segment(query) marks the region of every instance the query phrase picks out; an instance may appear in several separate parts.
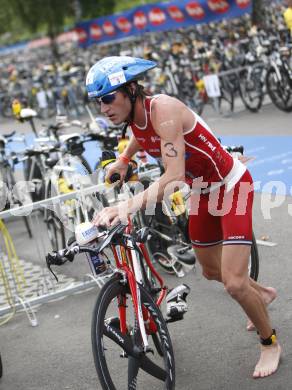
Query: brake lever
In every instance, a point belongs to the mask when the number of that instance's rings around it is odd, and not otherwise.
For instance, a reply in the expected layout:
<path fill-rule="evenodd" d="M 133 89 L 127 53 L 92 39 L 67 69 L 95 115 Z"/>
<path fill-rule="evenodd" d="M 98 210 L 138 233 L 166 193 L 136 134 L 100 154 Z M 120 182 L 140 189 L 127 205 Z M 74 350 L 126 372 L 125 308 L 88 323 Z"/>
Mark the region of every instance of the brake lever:
<path fill-rule="evenodd" d="M 66 254 L 66 249 L 63 253 L 63 255 L 61 255 L 57 252 L 53 252 L 53 254 L 48 253 L 46 257 L 46 261 L 47 267 L 51 273 L 52 273 L 58 283 L 58 278 L 54 272 L 51 267 L 52 265 L 56 265 L 60 266 L 64 264 L 68 261 L 72 262 L 74 260 L 74 256 L 75 254 L 69 251 L 68 250 Z"/>
<path fill-rule="evenodd" d="M 57 276 L 52 269 L 51 266 L 53 264 L 51 260 L 52 258 L 52 256 L 49 252 L 46 257 L 46 264 L 48 269 L 52 274 L 58 283 L 58 278 Z"/>

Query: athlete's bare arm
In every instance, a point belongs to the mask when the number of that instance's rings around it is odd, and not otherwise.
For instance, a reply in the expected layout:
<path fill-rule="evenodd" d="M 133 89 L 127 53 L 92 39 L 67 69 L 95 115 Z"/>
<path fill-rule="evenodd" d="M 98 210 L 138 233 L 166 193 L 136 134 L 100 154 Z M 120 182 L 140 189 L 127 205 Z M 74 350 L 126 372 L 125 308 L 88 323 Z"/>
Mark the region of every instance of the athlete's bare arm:
<path fill-rule="evenodd" d="M 128 144 L 123 152 L 123 155 L 125 155 L 129 158 L 133 158 L 132 157 L 141 147 L 134 136 L 132 135 L 130 139 Z"/>
<path fill-rule="evenodd" d="M 150 185 L 148 189 L 138 194 L 128 201 L 121 205 L 126 208 L 130 214 L 141 208 L 145 208 L 148 205 L 159 202 L 163 199 L 168 184 L 175 182 L 183 182 L 185 178 L 185 148 L 183 134 L 183 126 L 181 116 L 181 102 L 163 95 L 163 101 L 159 100 L 153 104 L 153 109 L 151 118 L 154 129 L 161 138 L 161 149 L 162 157 L 165 168 L 165 173 L 154 183 Z M 169 193 L 173 192 L 171 189 L 169 185 Z"/>

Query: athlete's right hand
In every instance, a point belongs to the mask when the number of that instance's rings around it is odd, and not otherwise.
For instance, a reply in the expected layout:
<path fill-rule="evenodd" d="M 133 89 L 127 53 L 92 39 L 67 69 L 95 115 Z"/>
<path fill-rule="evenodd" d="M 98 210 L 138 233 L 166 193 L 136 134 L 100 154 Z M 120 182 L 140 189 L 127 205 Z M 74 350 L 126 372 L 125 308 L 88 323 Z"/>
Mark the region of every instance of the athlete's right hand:
<path fill-rule="evenodd" d="M 107 183 L 111 183 L 112 182 L 111 178 L 113 174 L 119 174 L 120 176 L 120 180 L 118 180 L 122 183 L 123 182 L 127 172 L 128 168 L 128 164 L 127 164 L 121 160 L 117 159 L 114 163 L 108 165 L 108 167 L 106 167 L 106 173 L 105 180 Z"/>

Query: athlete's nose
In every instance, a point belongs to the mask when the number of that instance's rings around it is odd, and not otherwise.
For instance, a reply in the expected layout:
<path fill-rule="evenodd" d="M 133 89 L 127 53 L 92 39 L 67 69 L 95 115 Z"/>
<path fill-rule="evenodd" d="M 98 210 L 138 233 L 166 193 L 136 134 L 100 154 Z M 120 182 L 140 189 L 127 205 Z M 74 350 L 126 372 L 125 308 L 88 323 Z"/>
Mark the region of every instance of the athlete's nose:
<path fill-rule="evenodd" d="M 101 107 L 101 112 L 102 114 L 106 114 L 108 111 L 110 107 L 108 106 L 110 105 L 107 105 L 102 102 L 101 101 L 101 105 L 100 109 Z"/>

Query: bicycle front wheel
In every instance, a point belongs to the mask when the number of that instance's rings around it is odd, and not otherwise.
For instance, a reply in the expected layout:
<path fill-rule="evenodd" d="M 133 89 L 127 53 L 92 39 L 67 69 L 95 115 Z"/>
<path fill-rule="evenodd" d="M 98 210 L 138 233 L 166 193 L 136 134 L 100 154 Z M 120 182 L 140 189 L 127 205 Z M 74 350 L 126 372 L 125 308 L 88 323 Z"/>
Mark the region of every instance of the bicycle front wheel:
<path fill-rule="evenodd" d="M 92 324 L 92 347 L 96 369 L 102 388 L 107 390 L 138 389 L 146 388 L 165 389 L 175 389 L 175 368 L 173 351 L 170 336 L 163 316 L 151 296 L 144 287 L 140 285 L 140 295 L 144 317 L 145 313 L 155 324 L 155 331 L 148 329 L 145 321 L 149 345 L 148 353 L 143 350 L 142 339 L 133 307 L 132 298 L 128 284 L 123 285 L 117 276 L 107 282 L 100 291 L 93 313 Z M 125 333 L 121 332 L 120 312 L 125 316 Z"/>
<path fill-rule="evenodd" d="M 258 112 L 262 105 L 263 100 L 264 96 L 262 83 L 261 78 L 262 67 L 256 67 L 250 71 L 245 69 L 240 75 L 241 80 L 239 84 L 239 89 L 240 95 L 244 105 L 249 111 L 254 112 Z"/>

